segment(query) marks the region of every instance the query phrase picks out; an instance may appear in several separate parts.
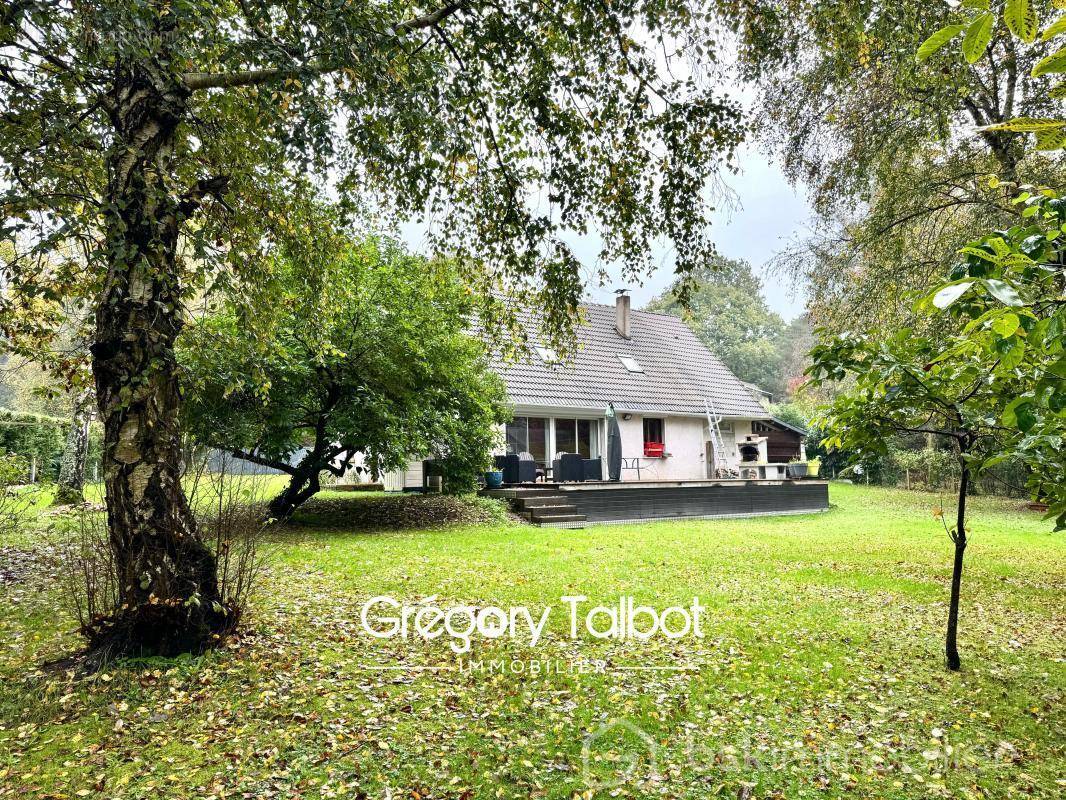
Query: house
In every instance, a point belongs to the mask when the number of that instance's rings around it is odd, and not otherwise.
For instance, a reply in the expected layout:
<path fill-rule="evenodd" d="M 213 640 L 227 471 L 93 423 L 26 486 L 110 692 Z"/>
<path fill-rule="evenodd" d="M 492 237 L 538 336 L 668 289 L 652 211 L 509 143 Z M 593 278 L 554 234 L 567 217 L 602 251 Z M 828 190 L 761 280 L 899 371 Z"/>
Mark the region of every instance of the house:
<path fill-rule="evenodd" d="M 500 453 L 530 453 L 542 475 L 550 477 L 554 460 L 562 453 L 576 453 L 587 459 L 603 459 L 607 451 L 606 410 L 613 405 L 620 433 L 622 460 L 621 481 L 693 481 L 727 477 L 769 479 L 785 477 L 785 464 L 802 457 L 805 432 L 774 419 L 749 388 L 700 342 L 681 318 L 631 309 L 630 296 L 622 293 L 614 306 L 585 303 L 573 353 L 565 362 L 547 345 L 536 346 L 530 358 L 512 363 L 499 358 L 493 364 L 505 383 L 515 416 L 502 430 Z M 413 462 L 407 471 L 385 476 L 386 489 L 422 487 L 421 463 Z"/>

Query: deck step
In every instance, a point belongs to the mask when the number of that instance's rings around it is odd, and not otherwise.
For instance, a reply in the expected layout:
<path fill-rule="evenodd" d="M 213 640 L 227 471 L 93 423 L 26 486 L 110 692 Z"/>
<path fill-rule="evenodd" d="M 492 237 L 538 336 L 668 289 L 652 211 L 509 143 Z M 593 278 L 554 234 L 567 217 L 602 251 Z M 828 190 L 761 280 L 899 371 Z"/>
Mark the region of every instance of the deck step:
<path fill-rule="evenodd" d="M 520 497 L 514 498 L 513 503 L 524 511 L 532 508 L 561 505 L 571 505 L 565 496 L 558 494 L 546 495 L 527 497 Z"/>
<path fill-rule="evenodd" d="M 520 510 L 540 514 L 546 514 L 553 513 L 557 514 L 568 513 L 578 513 L 578 507 L 569 503 L 558 503 L 556 504 L 548 504 L 532 506 L 528 506 Z"/>
<path fill-rule="evenodd" d="M 535 511 L 531 513 L 531 521 L 538 524 L 564 523 L 583 522 L 587 519 L 586 515 L 577 513 L 539 513 Z"/>
<path fill-rule="evenodd" d="M 557 489 L 550 487 L 540 488 L 505 487 L 496 489 L 485 489 L 481 491 L 481 495 L 491 497 L 514 500 L 522 498 L 548 496 L 557 496 L 559 493 Z"/>

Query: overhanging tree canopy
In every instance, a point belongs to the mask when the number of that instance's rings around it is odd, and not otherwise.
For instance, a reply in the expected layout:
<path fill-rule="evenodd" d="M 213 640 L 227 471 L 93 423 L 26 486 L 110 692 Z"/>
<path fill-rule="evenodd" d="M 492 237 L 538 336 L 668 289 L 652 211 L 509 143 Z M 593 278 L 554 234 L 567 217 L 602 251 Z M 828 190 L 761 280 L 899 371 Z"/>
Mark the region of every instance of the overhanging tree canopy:
<path fill-rule="evenodd" d="M 932 286 L 950 266 L 953 250 L 986 230 L 1011 224 L 1010 193 L 986 180 L 991 173 L 1003 180 L 1058 186 L 1066 175 L 1059 153 L 1026 151 L 1022 134 L 1008 129 L 974 131 L 976 127 L 1005 122 L 1014 116 L 1043 117 L 1055 111 L 1061 100 L 1047 96 L 1053 76 L 1030 77 L 1031 68 L 1058 46 L 1036 35 L 1054 20 L 1051 0 L 973 0 L 961 3 L 914 0 L 873 3 L 863 0 L 800 0 L 788 3 L 757 0 L 738 6 L 741 74 L 758 85 L 757 133 L 776 150 L 789 177 L 807 187 L 821 223 L 802 241 L 786 248 L 774 262 L 782 272 L 797 276 L 809 285 L 810 310 L 816 324 L 854 332 L 923 324 L 903 298 L 910 289 Z M 1009 20 L 1038 15 L 1042 21 L 1025 40 L 1012 35 Z M 949 26 L 949 46 L 916 54 L 929 37 Z"/>
<path fill-rule="evenodd" d="M 287 187 L 294 173 L 331 171 L 344 198 L 371 193 L 390 211 L 433 215 L 432 240 L 461 260 L 476 286 L 536 289 L 549 327 L 566 332 L 580 291 L 576 257 L 560 236 L 565 229 L 599 231 L 605 256 L 633 271 L 647 266 L 652 238 L 670 238 L 682 271 L 710 256 L 704 186 L 741 136 L 736 108 L 701 79 L 714 60 L 712 24 L 700 5 L 672 0 L 413 4 L 406 2 L 273 2 L 265 0 L 102 2 L 14 0 L 0 12 L 0 165 L 4 234 L 20 243 L 6 275 L 11 293 L 93 296 L 95 334 L 91 349 L 105 445 L 104 476 L 123 607 L 106 634 L 120 648 L 166 652 L 201 647 L 231 619 L 219 603 L 214 560 L 201 541 L 178 481 L 180 400 L 173 349 L 194 275 L 204 275 L 206 286 L 250 294 L 276 231 L 286 225 Z M 83 254 L 41 271 L 38 255 L 73 240 Z M 504 306 L 487 300 L 486 320 L 500 319 Z"/>

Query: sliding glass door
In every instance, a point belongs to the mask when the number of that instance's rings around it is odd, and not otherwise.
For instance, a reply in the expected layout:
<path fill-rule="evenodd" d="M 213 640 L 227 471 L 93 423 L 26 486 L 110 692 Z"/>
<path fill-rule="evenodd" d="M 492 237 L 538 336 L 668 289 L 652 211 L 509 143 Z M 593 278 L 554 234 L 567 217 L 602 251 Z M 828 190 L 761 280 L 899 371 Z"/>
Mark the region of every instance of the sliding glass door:
<path fill-rule="evenodd" d="M 536 417 L 516 417 L 506 425 L 506 441 L 507 453 L 517 453 L 528 452 L 542 466 L 546 466 L 548 459 L 548 419 Z"/>
<path fill-rule="evenodd" d="M 566 453 L 577 453 L 586 458 L 597 458 L 599 454 L 598 420 L 563 418 L 556 418 L 554 422 L 555 426 L 555 454 Z"/>
<path fill-rule="evenodd" d="M 562 453 L 578 453 L 584 458 L 598 458 L 600 454 L 599 419 L 551 418 L 524 416 L 518 416 L 506 425 L 506 452 L 519 454 L 527 451 L 543 468 Z"/>

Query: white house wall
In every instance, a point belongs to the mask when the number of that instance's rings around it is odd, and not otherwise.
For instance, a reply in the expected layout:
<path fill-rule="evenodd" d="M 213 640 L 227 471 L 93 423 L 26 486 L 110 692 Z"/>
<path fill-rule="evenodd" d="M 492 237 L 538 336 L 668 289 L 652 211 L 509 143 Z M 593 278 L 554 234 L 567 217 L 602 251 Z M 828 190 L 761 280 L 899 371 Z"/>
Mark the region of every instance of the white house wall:
<path fill-rule="evenodd" d="M 708 438 L 706 417 L 630 414 L 630 419 L 625 419 L 627 412 L 618 410 L 618 421 L 622 442 L 622 456 L 631 465 L 634 459 L 639 461 L 640 469 L 622 469 L 621 481 L 650 480 L 690 480 L 708 478 L 706 454 Z M 516 407 L 514 416 L 558 418 L 583 418 L 599 420 L 599 452 L 605 456 L 607 449 L 604 417 L 588 410 Z M 723 423 L 722 437 L 727 455 L 727 465 L 736 470 L 739 463 L 739 452 L 735 443 L 751 433 L 751 420 L 733 419 Z M 664 451 L 667 455 L 662 458 L 644 457 L 643 422 L 645 416 L 664 420 Z M 420 488 L 422 484 L 422 459 L 412 459 L 407 470 L 383 475 L 386 490 L 398 491 L 404 488 Z M 499 444 L 494 452 L 499 455 L 505 452 L 505 425 L 499 427 Z M 554 425 L 550 425 L 549 439 L 550 456 L 555 457 Z M 604 461 L 603 476 L 607 478 L 607 469 Z"/>
<path fill-rule="evenodd" d="M 621 481 L 650 480 L 687 480 L 707 478 L 706 450 L 709 438 L 706 417 L 630 413 L 618 409 L 617 416 L 622 442 L 622 457 L 632 466 L 634 458 L 639 461 L 640 470 L 624 468 L 621 474 Z M 605 456 L 607 450 L 606 427 L 602 416 L 585 410 L 519 406 L 514 409 L 514 416 L 558 418 L 588 418 L 601 420 L 599 450 Z M 664 452 L 669 454 L 662 458 L 644 457 L 643 423 L 645 416 L 664 420 Z M 736 469 L 740 461 L 736 441 L 751 433 L 751 420 L 730 420 L 722 432 L 729 467 Z M 556 453 L 553 424 L 550 428 L 549 445 L 553 459 Z M 502 444 L 496 452 L 502 454 L 504 450 Z M 605 462 L 603 472 L 606 479 L 607 471 Z M 504 429 L 501 425 L 501 442 Z"/>
<path fill-rule="evenodd" d="M 647 415 L 664 420 L 664 452 L 669 455 L 663 458 L 641 458 L 640 479 L 701 479 L 709 477 L 706 460 L 709 438 L 707 421 L 705 417 Z M 744 419 L 723 420 L 721 432 L 726 458 L 726 467 L 738 469 L 740 458 L 737 442 L 751 433 L 752 420 Z M 628 459 L 635 455 L 643 455 L 643 416 L 634 413 L 629 421 L 620 413 L 619 424 L 623 445 L 623 457 Z M 636 470 L 623 470 L 622 480 L 637 480 Z"/>

